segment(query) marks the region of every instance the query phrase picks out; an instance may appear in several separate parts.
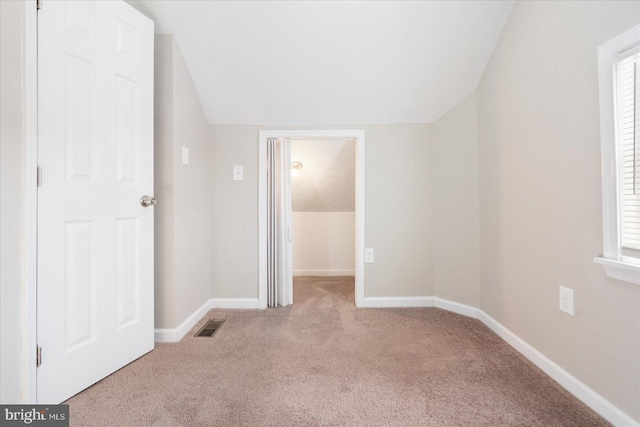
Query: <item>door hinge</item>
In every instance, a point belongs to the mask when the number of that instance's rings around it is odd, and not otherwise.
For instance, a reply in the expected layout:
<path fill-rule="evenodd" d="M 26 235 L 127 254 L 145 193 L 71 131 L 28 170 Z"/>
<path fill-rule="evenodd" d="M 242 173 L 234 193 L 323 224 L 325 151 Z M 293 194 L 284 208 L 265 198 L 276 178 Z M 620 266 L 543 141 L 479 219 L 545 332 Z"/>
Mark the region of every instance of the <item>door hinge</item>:
<path fill-rule="evenodd" d="M 36 0 L 37 11 L 38 9 L 39 11 L 42 7 L 42 0 Z"/>
<path fill-rule="evenodd" d="M 37 346 L 36 355 L 36 367 L 40 367 L 42 362 L 42 348 L 39 346 Z"/>
<path fill-rule="evenodd" d="M 42 185 L 42 168 L 43 167 L 39 166 L 37 168 L 37 187 L 41 187 Z"/>

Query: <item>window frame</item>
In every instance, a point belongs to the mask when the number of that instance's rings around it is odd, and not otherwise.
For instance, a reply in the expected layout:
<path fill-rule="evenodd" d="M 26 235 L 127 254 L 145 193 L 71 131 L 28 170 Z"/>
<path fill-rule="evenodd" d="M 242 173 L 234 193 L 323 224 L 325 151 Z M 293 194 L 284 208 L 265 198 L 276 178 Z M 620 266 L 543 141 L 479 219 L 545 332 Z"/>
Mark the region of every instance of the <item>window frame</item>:
<path fill-rule="evenodd" d="M 640 285 L 640 259 L 624 255 L 622 250 L 620 226 L 620 203 L 616 132 L 616 67 L 619 54 L 631 48 L 640 43 L 640 25 L 637 25 L 602 45 L 598 49 L 599 92 L 600 100 L 600 116 L 602 171 L 603 223 L 603 256 L 594 258 L 594 262 L 602 264 L 607 276 Z"/>

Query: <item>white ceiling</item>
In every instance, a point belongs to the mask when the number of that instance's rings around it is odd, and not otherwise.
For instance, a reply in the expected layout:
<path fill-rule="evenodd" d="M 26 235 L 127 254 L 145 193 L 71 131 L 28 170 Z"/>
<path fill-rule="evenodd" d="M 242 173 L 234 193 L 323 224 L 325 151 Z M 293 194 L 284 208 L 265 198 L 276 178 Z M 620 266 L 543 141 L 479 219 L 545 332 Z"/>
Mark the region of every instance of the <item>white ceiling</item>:
<path fill-rule="evenodd" d="M 316 125 L 415 123 L 432 123 L 475 90 L 513 5 L 513 1 L 238 1 L 204 1 L 143 0 L 129 2 L 156 22 L 156 33 L 173 34 L 191 73 L 209 124 Z"/>
<path fill-rule="evenodd" d="M 355 211 L 355 140 L 291 140 L 291 162 L 300 161 L 303 165 L 298 175 L 291 178 L 292 212 L 350 212 Z"/>

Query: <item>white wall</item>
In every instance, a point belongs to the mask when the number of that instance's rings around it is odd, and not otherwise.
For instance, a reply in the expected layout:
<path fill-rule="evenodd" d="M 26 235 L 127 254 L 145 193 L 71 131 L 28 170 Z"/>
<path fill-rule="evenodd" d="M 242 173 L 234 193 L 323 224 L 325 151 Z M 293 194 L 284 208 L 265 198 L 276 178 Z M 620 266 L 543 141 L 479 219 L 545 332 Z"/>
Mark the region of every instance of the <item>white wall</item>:
<path fill-rule="evenodd" d="M 209 128 L 203 116 L 202 109 L 190 76 L 179 49 L 171 35 L 155 35 L 155 195 L 158 201 L 155 207 L 155 265 L 156 285 L 155 304 L 155 328 L 175 328 L 210 298 L 212 289 L 211 281 L 210 180 Z M 182 145 L 189 148 L 189 166 L 182 165 Z"/>
<path fill-rule="evenodd" d="M 25 137 L 25 102 L 23 96 L 25 85 L 24 66 L 25 62 L 24 39 L 25 14 L 23 1 L 4 1 L 0 2 L 0 182 L 0 365 L 0 402 L 4 404 L 23 402 L 23 361 L 22 348 L 23 328 L 23 292 L 25 287 L 24 266 L 24 247 L 25 237 L 24 228 L 25 184 L 24 179 L 26 142 Z"/>
<path fill-rule="evenodd" d="M 432 195 L 433 187 L 433 155 L 428 125 L 403 125 L 366 126 L 366 186 L 365 215 L 366 219 L 365 246 L 375 248 L 375 264 L 365 264 L 365 297 L 433 296 L 433 231 L 431 227 L 433 215 Z"/>
<path fill-rule="evenodd" d="M 365 296 L 432 296 L 433 290 L 432 180 L 432 153 L 429 141 L 429 126 L 419 124 L 397 125 L 331 127 L 347 129 L 364 129 L 366 134 L 365 172 L 366 176 L 365 245 L 376 250 L 376 262 L 365 266 Z M 214 298 L 258 298 L 258 132 L 275 128 L 266 126 L 247 126 L 221 125 L 211 127 L 212 155 L 212 179 L 216 187 L 214 200 L 220 201 L 214 209 L 213 229 L 217 268 L 214 274 Z M 232 165 L 244 165 L 244 181 L 232 181 Z M 278 129 L 317 129 L 328 128 L 310 125 L 302 127 L 278 127 Z"/>
<path fill-rule="evenodd" d="M 173 101 L 174 111 L 174 125 L 173 129 L 175 168 L 175 215 L 176 233 L 175 237 L 176 263 L 176 319 L 178 325 L 183 321 L 211 297 L 211 214 L 211 184 L 210 179 L 209 126 L 206 121 L 200 101 L 188 70 L 175 40 L 173 45 L 174 59 L 173 77 L 174 91 Z M 183 145 L 189 149 L 189 166 L 181 165 L 182 149 Z"/>
<path fill-rule="evenodd" d="M 155 35 L 154 112 L 154 195 L 159 202 L 154 207 L 154 237 L 155 301 L 155 328 L 172 328 L 176 326 L 175 308 L 175 217 L 174 213 L 175 199 L 175 167 L 173 135 L 173 38 L 169 35 Z"/>
<path fill-rule="evenodd" d="M 331 276 L 336 275 L 355 275 L 355 212 L 292 212 L 292 229 L 293 275 Z"/>
<path fill-rule="evenodd" d="M 605 277 L 601 266 L 591 260 L 602 252 L 601 159 L 600 155 L 597 47 L 640 22 L 640 3 L 580 1 L 563 2 L 527 1 L 516 4 L 477 90 L 479 160 L 481 308 L 556 363 L 640 422 L 640 286 Z M 575 313 L 573 317 L 558 311 L 559 285 L 575 289 Z"/>
<path fill-rule="evenodd" d="M 480 305 L 479 270 L 479 197 L 478 174 L 477 119 L 477 107 L 475 92 L 432 125 L 432 137 L 435 159 L 434 166 L 434 278 L 435 296 L 466 304 L 476 307 Z"/>

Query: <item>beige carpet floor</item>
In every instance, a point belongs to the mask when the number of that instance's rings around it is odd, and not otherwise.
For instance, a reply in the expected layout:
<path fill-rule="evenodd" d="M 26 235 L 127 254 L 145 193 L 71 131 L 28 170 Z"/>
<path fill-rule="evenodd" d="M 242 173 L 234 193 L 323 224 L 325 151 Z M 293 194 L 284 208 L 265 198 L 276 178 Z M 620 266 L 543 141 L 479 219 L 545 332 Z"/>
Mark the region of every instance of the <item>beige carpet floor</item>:
<path fill-rule="evenodd" d="M 213 310 L 178 344 L 157 344 L 156 349 L 69 400 L 72 426 L 339 426 L 598 426 L 609 425 L 478 321 L 435 308 L 359 309 L 354 306 L 354 279 L 345 277 L 331 278 L 304 277 L 294 279 L 294 305 L 261 311 Z M 207 319 L 227 319 L 214 338 L 192 337 Z"/>

